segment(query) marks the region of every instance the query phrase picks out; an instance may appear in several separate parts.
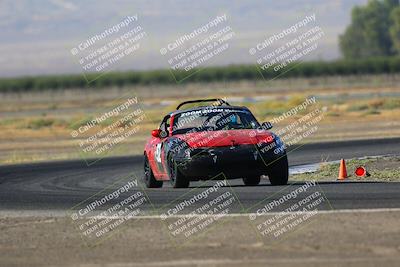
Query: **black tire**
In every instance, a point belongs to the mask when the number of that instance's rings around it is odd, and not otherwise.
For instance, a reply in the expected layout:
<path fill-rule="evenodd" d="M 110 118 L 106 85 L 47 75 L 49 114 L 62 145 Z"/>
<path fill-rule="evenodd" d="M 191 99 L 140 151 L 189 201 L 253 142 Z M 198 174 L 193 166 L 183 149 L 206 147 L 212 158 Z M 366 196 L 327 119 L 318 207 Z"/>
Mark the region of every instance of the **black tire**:
<path fill-rule="evenodd" d="M 243 178 L 243 181 L 246 186 L 255 186 L 259 184 L 261 179 L 261 177 L 259 176 L 255 176 L 251 177 L 247 177 Z"/>
<path fill-rule="evenodd" d="M 155 179 L 155 178 L 148 160 L 147 155 L 145 155 L 144 158 L 144 182 L 147 188 L 161 188 L 163 184 L 163 181 L 159 181 Z"/>
<path fill-rule="evenodd" d="M 171 156 L 169 156 L 168 159 L 168 163 L 170 180 L 171 184 L 173 187 L 174 188 L 188 188 L 191 181 L 180 172 L 177 164 Z"/>
<path fill-rule="evenodd" d="M 288 183 L 289 171 L 287 156 L 285 154 L 284 156 L 280 158 L 274 162 L 269 166 L 269 171 L 268 175 L 271 185 L 285 185 Z"/>

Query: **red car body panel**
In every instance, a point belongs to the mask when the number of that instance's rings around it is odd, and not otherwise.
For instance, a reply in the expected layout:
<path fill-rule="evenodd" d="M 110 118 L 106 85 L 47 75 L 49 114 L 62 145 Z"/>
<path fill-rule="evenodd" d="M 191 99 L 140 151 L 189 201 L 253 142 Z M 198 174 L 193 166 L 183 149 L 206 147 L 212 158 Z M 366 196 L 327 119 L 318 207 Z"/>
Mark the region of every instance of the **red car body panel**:
<path fill-rule="evenodd" d="M 186 142 L 189 146 L 193 148 L 208 147 L 221 147 L 235 145 L 247 145 L 252 144 L 254 145 L 260 142 L 271 142 L 273 139 L 273 135 L 268 131 L 263 130 L 245 129 L 240 130 L 231 130 L 217 131 L 197 132 L 178 135 L 174 137 L 178 137 Z"/>
<path fill-rule="evenodd" d="M 242 129 L 240 130 L 207 131 L 173 135 L 176 138 L 182 139 L 184 141 L 192 148 L 217 147 L 228 147 L 234 145 L 255 145 L 260 142 L 265 142 L 269 143 L 273 141 L 273 134 L 266 130 Z M 145 150 L 147 156 L 154 175 L 156 179 L 165 181 L 169 180 L 165 156 L 163 152 L 164 146 L 159 147 L 160 151 L 156 151 L 158 146 L 167 138 L 171 137 L 173 121 L 174 116 L 171 116 L 169 136 L 165 138 L 152 137 L 147 143 Z"/>

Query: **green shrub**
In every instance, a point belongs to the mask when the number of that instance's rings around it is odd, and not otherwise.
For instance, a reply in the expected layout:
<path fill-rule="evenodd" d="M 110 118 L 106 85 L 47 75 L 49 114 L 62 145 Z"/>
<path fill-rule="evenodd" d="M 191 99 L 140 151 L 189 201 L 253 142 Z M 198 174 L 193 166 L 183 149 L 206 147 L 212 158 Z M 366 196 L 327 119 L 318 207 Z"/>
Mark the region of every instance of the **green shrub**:
<path fill-rule="evenodd" d="M 55 119 L 51 118 L 41 118 L 37 119 L 34 119 L 30 120 L 25 124 L 25 128 L 32 129 L 38 129 L 46 127 L 49 127 L 55 124 Z"/>
<path fill-rule="evenodd" d="M 385 101 L 384 102 L 382 106 L 383 109 L 387 109 L 390 110 L 400 108 L 400 99 L 389 99 Z"/>
<path fill-rule="evenodd" d="M 347 109 L 347 111 L 361 111 L 368 110 L 369 108 L 367 104 L 356 104 L 349 106 Z"/>

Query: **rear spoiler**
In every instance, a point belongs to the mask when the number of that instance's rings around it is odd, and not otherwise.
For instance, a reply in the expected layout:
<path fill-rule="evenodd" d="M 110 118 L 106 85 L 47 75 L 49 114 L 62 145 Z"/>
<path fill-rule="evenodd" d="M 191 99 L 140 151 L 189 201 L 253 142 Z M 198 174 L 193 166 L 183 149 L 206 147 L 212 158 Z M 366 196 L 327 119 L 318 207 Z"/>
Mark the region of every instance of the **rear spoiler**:
<path fill-rule="evenodd" d="M 220 106 L 225 105 L 230 106 L 230 104 L 224 100 L 219 98 L 215 98 L 217 99 L 208 99 L 192 100 L 183 102 L 178 105 L 176 109 L 177 110 L 184 105 L 189 104 L 195 103 L 208 102 L 217 102 L 219 107 Z"/>

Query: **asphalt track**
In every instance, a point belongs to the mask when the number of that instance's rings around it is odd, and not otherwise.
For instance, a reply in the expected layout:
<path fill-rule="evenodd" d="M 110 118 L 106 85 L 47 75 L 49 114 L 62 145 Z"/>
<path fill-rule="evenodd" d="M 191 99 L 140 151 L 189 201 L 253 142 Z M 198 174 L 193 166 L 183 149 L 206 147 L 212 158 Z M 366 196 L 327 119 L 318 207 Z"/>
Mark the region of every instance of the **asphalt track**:
<path fill-rule="evenodd" d="M 47 162 L 43 163 L 0 166 L 0 211 L 20 210 L 29 211 L 66 211 L 101 191 L 103 195 L 114 190 L 128 181 L 136 178 L 140 180 L 142 173 L 142 157 L 138 156 L 106 158 L 90 166 L 81 160 Z M 324 206 L 320 209 L 351 209 L 400 208 L 400 183 L 366 182 L 335 182 L 336 177 L 332 177 L 332 182 L 321 182 L 310 190 L 322 192 L 330 204 Z M 349 158 L 400 153 L 400 138 L 385 139 L 333 142 L 308 144 L 294 147 L 288 154 L 290 166 L 320 162 L 322 160 L 337 160 L 341 158 Z M 259 186 L 244 187 L 241 180 L 232 180 L 229 185 L 220 188 L 218 193 L 232 192 L 240 204 L 236 205 L 231 211 L 240 212 L 251 212 L 257 205 L 280 198 L 305 184 L 300 182 L 291 183 L 287 186 L 272 186 L 266 178 Z M 149 200 L 141 208 L 151 214 L 173 205 L 171 203 L 193 196 L 216 184 L 212 182 L 193 182 L 190 189 L 173 189 L 167 182 L 162 189 L 139 189 L 146 194 Z M 201 200 L 193 205 L 197 207 L 205 203 Z"/>

